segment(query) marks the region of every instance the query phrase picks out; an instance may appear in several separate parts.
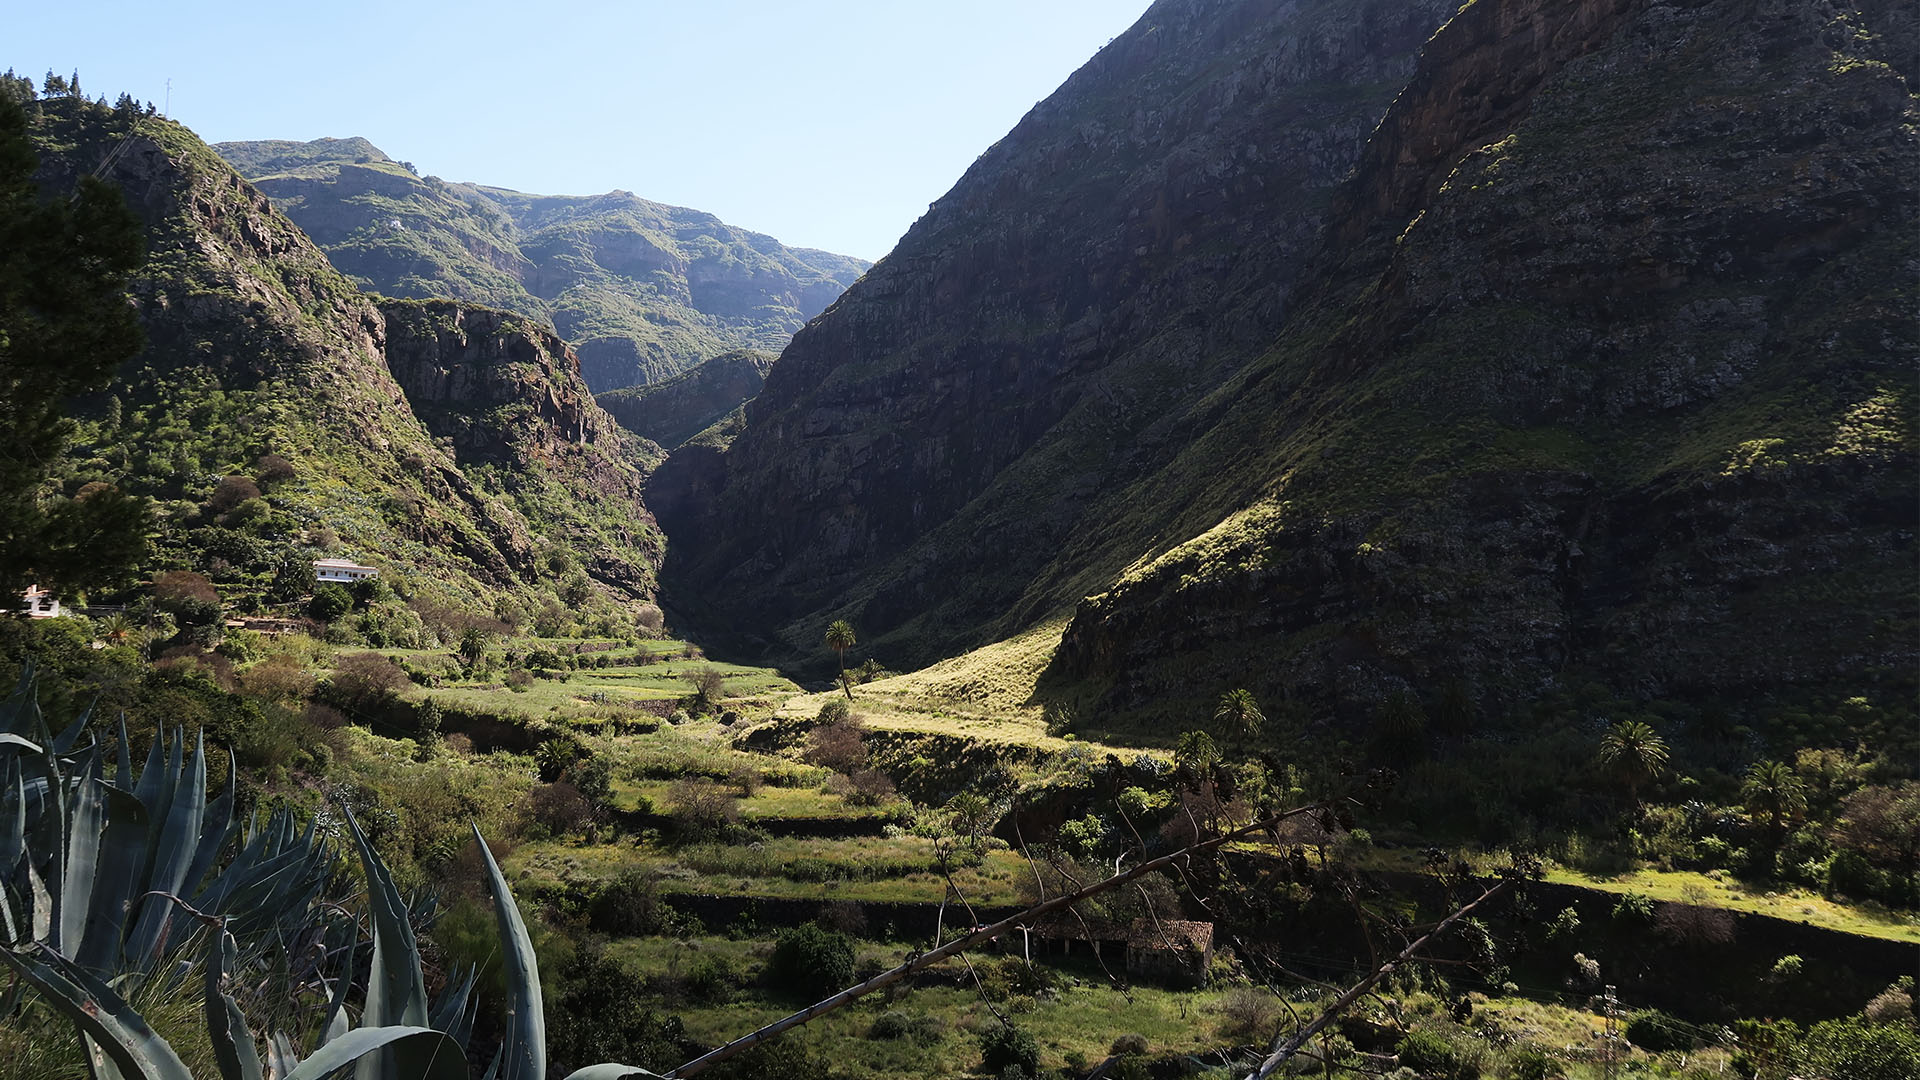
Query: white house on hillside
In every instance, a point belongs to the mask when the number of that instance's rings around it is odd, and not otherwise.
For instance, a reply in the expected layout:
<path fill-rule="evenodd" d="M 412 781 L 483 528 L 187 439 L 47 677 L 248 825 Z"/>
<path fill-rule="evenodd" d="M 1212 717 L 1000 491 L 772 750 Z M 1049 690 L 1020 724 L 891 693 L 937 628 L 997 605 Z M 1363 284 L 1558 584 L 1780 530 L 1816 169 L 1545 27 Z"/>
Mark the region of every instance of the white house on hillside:
<path fill-rule="evenodd" d="M 59 601 L 50 591 L 40 588 L 37 584 L 28 586 L 23 595 L 24 606 L 21 612 L 30 618 L 45 618 L 58 617 L 63 612 Z"/>
<path fill-rule="evenodd" d="M 313 561 L 316 583 L 331 583 L 348 584 L 365 579 L 377 578 L 378 574 L 377 568 L 357 564 L 347 560 L 337 559 L 323 559 Z"/>

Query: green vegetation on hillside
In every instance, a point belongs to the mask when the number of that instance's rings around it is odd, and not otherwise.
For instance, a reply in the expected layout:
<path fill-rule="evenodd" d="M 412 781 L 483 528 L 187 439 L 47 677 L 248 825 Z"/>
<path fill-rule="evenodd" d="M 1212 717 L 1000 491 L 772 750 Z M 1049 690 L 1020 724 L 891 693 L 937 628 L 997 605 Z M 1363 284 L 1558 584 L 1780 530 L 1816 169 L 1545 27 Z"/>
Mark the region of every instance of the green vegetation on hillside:
<path fill-rule="evenodd" d="M 773 239 L 726 225 L 705 213 L 657 204 L 620 191 L 592 197 L 541 196 L 417 175 L 361 138 L 303 143 L 243 141 L 215 147 L 311 236 L 359 286 L 388 296 L 449 299 L 498 307 L 550 323 L 580 354 L 582 374 L 596 391 L 664 380 L 720 353 L 745 348 L 779 351 L 794 332 L 864 272 L 866 262 L 815 250 L 784 247 Z"/>

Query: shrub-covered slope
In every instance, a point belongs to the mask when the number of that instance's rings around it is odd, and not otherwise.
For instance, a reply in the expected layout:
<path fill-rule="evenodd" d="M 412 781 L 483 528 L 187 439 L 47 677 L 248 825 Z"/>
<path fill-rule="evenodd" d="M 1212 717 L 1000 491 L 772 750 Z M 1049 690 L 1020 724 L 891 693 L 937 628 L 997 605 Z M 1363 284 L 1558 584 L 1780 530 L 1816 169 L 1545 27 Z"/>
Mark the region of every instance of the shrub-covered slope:
<path fill-rule="evenodd" d="M 70 488 L 103 482 L 156 497 L 163 517 L 155 567 L 206 571 L 235 604 L 296 596 L 312 582 L 307 561 L 323 552 L 373 561 L 401 590 L 432 601 L 486 610 L 511 597 L 524 602 L 556 589 L 554 551 L 588 550 L 586 590 L 617 606 L 651 596 L 661 539 L 638 496 L 658 449 L 622 431 L 596 407 L 563 343 L 521 317 L 442 304 L 379 302 L 360 293 L 297 228 L 207 146 L 177 124 L 66 99 L 33 105 L 44 189 L 58 192 L 91 170 L 123 189 L 147 230 L 149 259 L 131 287 L 148 342 L 106 391 L 80 405 L 83 422 L 63 478 Z"/>
<path fill-rule="evenodd" d="M 1902 701 L 1913 669 L 1914 385 L 1915 141 L 1913 20 L 1896 4 L 1851 11 L 1772 0 L 1475 0 L 1425 44 L 1418 68 L 1395 66 L 1382 12 L 1320 25 L 1313 3 L 1277 8 L 1185 0 L 1160 4 L 989 153 L 889 258 L 787 349 L 724 461 L 724 495 L 709 516 L 662 512 L 695 545 L 668 558 L 669 589 L 780 611 L 790 646 L 812 646 L 823 618 L 850 616 L 896 664 L 951 652 L 1078 603 L 1045 688 L 1100 709 L 1160 714 L 1237 684 L 1370 717 L 1390 698 L 1458 714 L 1593 682 L 1602 696 L 1733 701 L 1788 691 Z M 1278 187 L 1271 160 L 1353 176 L 1287 220 L 1249 194 Z M 1360 99 L 1377 109 L 1348 142 L 1296 149 L 1311 110 Z M 1288 82 L 1289 58 L 1326 59 L 1343 40 L 1355 50 L 1333 74 Z M 1144 292 L 1124 289 L 1130 271 L 1185 265 Z M 1088 149 L 1102 135 L 1128 148 L 1129 173 Z M 1164 262 L 1228 236 L 1217 261 Z M 1228 130 L 1232 155 L 1183 152 Z M 1131 326 L 1119 355 L 1086 345 Z M 1005 247 L 1016 234 L 1042 238 L 1024 256 Z"/>
<path fill-rule="evenodd" d="M 619 191 L 591 197 L 539 196 L 417 175 L 361 138 L 223 143 L 215 147 L 327 251 L 334 264 L 364 288 L 398 297 L 452 299 L 500 307 L 551 322 L 580 355 L 583 374 L 596 391 L 660 381 L 720 353 L 743 348 L 779 350 L 805 321 L 820 312 L 868 267 L 864 261 L 815 250 L 786 247 L 770 237 L 729 226 L 707 213 L 659 204 Z"/>

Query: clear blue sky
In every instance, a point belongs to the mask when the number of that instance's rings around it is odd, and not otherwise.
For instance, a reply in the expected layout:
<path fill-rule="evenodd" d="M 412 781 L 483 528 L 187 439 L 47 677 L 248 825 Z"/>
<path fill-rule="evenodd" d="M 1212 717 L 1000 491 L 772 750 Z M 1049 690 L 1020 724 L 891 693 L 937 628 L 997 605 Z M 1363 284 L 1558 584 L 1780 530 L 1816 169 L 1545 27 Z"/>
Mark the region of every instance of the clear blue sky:
<path fill-rule="evenodd" d="M 9 5 L 0 63 L 32 77 L 78 69 L 88 95 L 129 93 L 161 104 L 172 79 L 171 113 L 209 141 L 363 136 L 426 173 L 541 193 L 585 194 L 621 188 L 658 201 L 694 207 L 794 244 L 878 259 L 983 150 L 1148 7 L 1148 0 L 683 0 L 427 3 L 406 0 L 286 3 L 96 2 Z"/>

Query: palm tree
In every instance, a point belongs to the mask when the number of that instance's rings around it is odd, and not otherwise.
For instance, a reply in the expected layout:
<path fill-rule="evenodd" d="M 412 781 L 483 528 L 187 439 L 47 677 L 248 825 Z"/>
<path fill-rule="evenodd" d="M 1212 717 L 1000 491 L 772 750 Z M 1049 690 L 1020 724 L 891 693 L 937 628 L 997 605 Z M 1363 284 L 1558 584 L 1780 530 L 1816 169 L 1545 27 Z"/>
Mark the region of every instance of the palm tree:
<path fill-rule="evenodd" d="M 1597 755 L 1598 763 L 1611 769 L 1626 781 L 1634 806 L 1639 806 L 1638 789 L 1642 783 L 1655 779 L 1664 772 L 1668 757 L 1668 747 L 1649 725 L 1637 720 L 1625 720 L 1613 726 L 1602 738 Z"/>
<path fill-rule="evenodd" d="M 1254 696 L 1247 690 L 1243 688 L 1225 692 L 1219 700 L 1213 715 L 1214 723 L 1227 735 L 1236 741 L 1243 741 L 1256 737 L 1260 732 L 1265 720 Z"/>
<path fill-rule="evenodd" d="M 99 621 L 97 627 L 102 639 L 110 644 L 119 644 L 125 642 L 133 633 L 135 628 L 133 622 L 123 613 L 114 613 Z"/>
<path fill-rule="evenodd" d="M 1768 816 L 1773 845 L 1777 847 L 1789 820 L 1805 810 L 1807 802 L 1803 785 L 1791 767 L 1780 761 L 1763 761 L 1753 764 L 1747 771 L 1741 791 L 1748 813 L 1757 817 L 1763 813 Z"/>
<path fill-rule="evenodd" d="M 857 643 L 854 628 L 845 620 L 836 620 L 827 627 L 824 641 L 827 646 L 835 651 L 838 657 L 840 669 L 839 679 L 849 702 L 851 698 L 850 685 L 846 676 L 845 653 Z"/>

